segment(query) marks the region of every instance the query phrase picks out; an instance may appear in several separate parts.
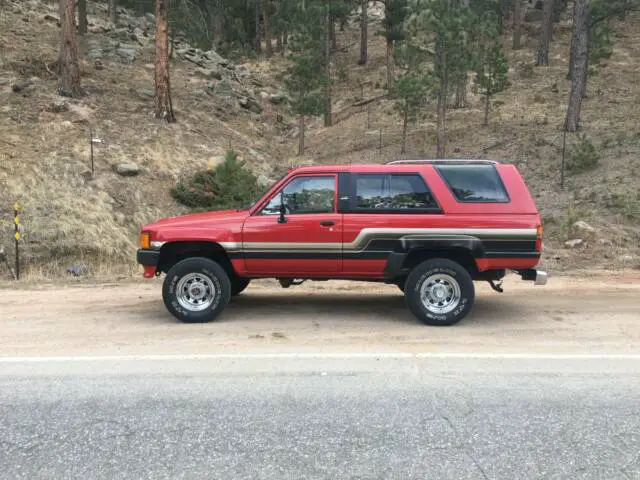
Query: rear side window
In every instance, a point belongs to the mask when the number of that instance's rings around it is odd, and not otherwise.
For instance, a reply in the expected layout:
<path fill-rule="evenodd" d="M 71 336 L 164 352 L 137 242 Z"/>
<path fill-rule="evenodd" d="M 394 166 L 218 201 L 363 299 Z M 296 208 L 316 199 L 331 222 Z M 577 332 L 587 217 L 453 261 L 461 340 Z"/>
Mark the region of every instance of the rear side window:
<path fill-rule="evenodd" d="M 357 174 L 355 182 L 355 210 L 359 211 L 386 212 L 403 212 L 433 210 L 438 209 L 438 206 L 422 178 L 419 174 Z"/>
<path fill-rule="evenodd" d="M 495 203 L 504 203 L 509 202 L 509 198 L 499 175 L 496 169 L 493 165 L 441 165 L 436 168 L 455 197 L 460 202 Z"/>

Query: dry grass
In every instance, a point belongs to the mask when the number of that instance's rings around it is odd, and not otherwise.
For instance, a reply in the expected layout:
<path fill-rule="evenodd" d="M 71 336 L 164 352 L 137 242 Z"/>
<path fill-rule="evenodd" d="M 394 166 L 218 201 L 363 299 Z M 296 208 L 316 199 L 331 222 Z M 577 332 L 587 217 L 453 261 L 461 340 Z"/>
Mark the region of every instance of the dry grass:
<path fill-rule="evenodd" d="M 382 95 L 385 79 L 384 40 L 374 35 L 379 25 L 370 24 L 370 64 L 358 66 L 357 25 L 339 33 L 339 45 L 352 47 L 336 55 L 334 72 L 343 79 L 334 89 L 334 111 L 338 124 L 324 129 L 321 119 L 310 120 L 305 158 L 295 158 L 297 139 L 285 135 L 296 123 L 285 108 L 265 103 L 265 114 L 259 116 L 228 106 L 222 99 L 205 94 L 207 81 L 195 75 L 194 65 L 176 60 L 172 65 L 173 100 L 178 123 L 168 126 L 152 119 L 153 46 L 146 46 L 135 63 L 128 65 L 103 60 L 104 70 L 83 61 L 83 83 L 90 94 L 81 100 L 69 102 L 69 111 L 57 114 L 48 111 L 56 96 L 56 81 L 47 70 L 57 59 L 58 27 L 44 19 L 45 12 L 56 15 L 56 7 L 32 0 L 25 2 L 9 2 L 0 17 L 0 84 L 0 243 L 9 243 L 12 229 L 10 206 L 17 198 L 25 205 L 26 253 L 30 277 L 37 279 L 59 275 L 72 263 L 87 263 L 93 275 L 135 271 L 133 262 L 138 226 L 154 219 L 185 211 L 170 198 L 169 190 L 182 175 L 214 165 L 229 147 L 236 148 L 255 171 L 273 177 L 289 165 L 316 162 L 377 162 L 400 154 L 401 123 L 388 99 L 371 104 L 370 110 L 351 107 L 354 100 Z M 619 26 L 614 55 L 590 77 L 589 96 L 583 108 L 583 130 L 602 152 L 598 169 L 569 177 L 565 192 L 558 187 L 563 122 L 569 85 L 565 77 L 570 29 L 566 23 L 558 26 L 548 68 L 533 67 L 535 39 L 525 37 L 525 48 L 516 52 L 509 50 L 512 87 L 495 99 L 502 105 L 492 113 L 490 127 L 482 127 L 482 102 L 470 92 L 470 108 L 449 111 L 447 120 L 448 154 L 460 156 L 486 156 L 512 161 L 524 172 L 545 220 L 549 252 L 544 261 L 555 268 L 590 266 L 628 267 L 619 257 L 630 251 L 637 260 L 640 241 L 639 187 L 640 115 L 637 108 L 640 92 L 636 71 L 640 58 L 640 33 L 635 16 Z M 570 251 L 562 249 L 570 199 L 582 217 L 601 229 L 601 236 L 613 242 L 611 247 L 593 245 L 586 250 Z M 410 129 L 408 154 L 435 154 L 435 115 L 431 108 L 424 119 Z M 254 92 L 280 90 L 285 59 L 246 63 L 260 85 Z M 114 163 L 133 161 L 144 169 L 138 178 L 121 178 L 111 171 Z M 89 135 L 92 130 L 103 142 L 95 148 L 95 176 L 89 175 Z M 31 78 L 35 85 L 23 94 L 12 93 L 10 86 Z M 100 38 L 104 17 L 93 16 L 90 38 Z M 276 122 L 276 112 L 284 117 L 284 123 Z M 493 144 L 500 144 L 486 153 L 482 150 Z M 384 146 L 379 149 L 380 129 Z"/>

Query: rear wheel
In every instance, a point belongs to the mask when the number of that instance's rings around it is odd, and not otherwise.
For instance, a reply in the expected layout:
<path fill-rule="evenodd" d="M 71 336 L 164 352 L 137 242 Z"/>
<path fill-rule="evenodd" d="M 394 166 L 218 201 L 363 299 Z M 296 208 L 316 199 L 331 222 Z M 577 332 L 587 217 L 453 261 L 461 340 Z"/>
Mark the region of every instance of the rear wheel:
<path fill-rule="evenodd" d="M 217 263 L 209 259 L 201 257 L 195 257 L 183 260 L 174 265 L 167 273 L 163 286 L 163 298 L 165 305 L 169 312 L 182 322 L 189 323 L 204 323 L 214 320 L 224 309 L 228 303 L 231 295 L 231 283 L 225 270 Z"/>
<path fill-rule="evenodd" d="M 432 259 L 417 265 L 411 272 L 407 279 L 404 292 L 408 306 L 414 315 L 425 324 L 437 326 L 446 326 L 455 324 L 464 318 L 470 311 L 473 305 L 475 297 L 475 290 L 472 278 L 467 270 L 456 262 L 446 259 Z"/>

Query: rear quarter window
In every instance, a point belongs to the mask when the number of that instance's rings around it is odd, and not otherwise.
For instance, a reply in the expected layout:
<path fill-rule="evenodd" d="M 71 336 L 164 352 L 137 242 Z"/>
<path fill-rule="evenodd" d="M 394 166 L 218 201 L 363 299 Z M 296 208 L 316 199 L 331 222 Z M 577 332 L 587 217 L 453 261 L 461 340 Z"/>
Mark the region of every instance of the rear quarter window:
<path fill-rule="evenodd" d="M 495 166 L 491 165 L 441 165 L 436 167 L 437 170 L 458 202 L 471 203 L 507 203 L 510 201 L 503 183 Z"/>

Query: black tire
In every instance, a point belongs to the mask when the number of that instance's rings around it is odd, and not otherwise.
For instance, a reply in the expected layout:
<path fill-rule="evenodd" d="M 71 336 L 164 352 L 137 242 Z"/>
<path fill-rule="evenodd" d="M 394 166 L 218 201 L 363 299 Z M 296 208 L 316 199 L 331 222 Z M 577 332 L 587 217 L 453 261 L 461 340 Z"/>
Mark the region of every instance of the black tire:
<path fill-rule="evenodd" d="M 446 259 L 430 259 L 413 268 L 408 277 L 405 286 L 405 299 L 410 310 L 419 320 L 428 325 L 439 326 L 449 326 L 457 323 L 469 313 L 474 303 L 475 297 L 475 290 L 472 278 L 467 270 L 456 262 Z M 428 297 L 429 308 L 421 297 L 421 289 L 427 279 L 435 285 L 439 283 L 443 286 L 434 291 L 434 297 Z M 452 302 L 453 309 L 447 311 L 447 301 Z M 441 305 L 437 302 L 440 298 L 437 293 L 443 294 Z M 457 302 L 447 300 L 458 298 Z M 445 308 L 439 312 L 438 308 Z M 445 296 L 450 293 L 450 297 Z"/>
<path fill-rule="evenodd" d="M 162 293 L 165 306 L 171 314 L 184 323 L 204 323 L 212 321 L 222 312 L 229 302 L 231 294 L 231 283 L 225 270 L 217 263 L 209 259 L 201 257 L 194 257 L 180 261 L 169 270 L 164 281 Z M 189 284 L 181 285 L 181 279 L 186 281 L 190 278 L 193 279 L 191 283 L 197 295 L 205 290 L 205 298 L 201 304 L 197 305 L 198 300 L 185 295 Z M 179 295 L 177 291 L 179 287 L 185 294 Z M 210 305 L 206 304 L 210 299 Z M 197 285 L 192 284 L 197 281 Z"/>
<path fill-rule="evenodd" d="M 238 295 L 246 289 L 249 284 L 251 280 L 247 278 L 240 277 L 236 277 L 231 280 L 231 296 L 233 297 Z"/>

